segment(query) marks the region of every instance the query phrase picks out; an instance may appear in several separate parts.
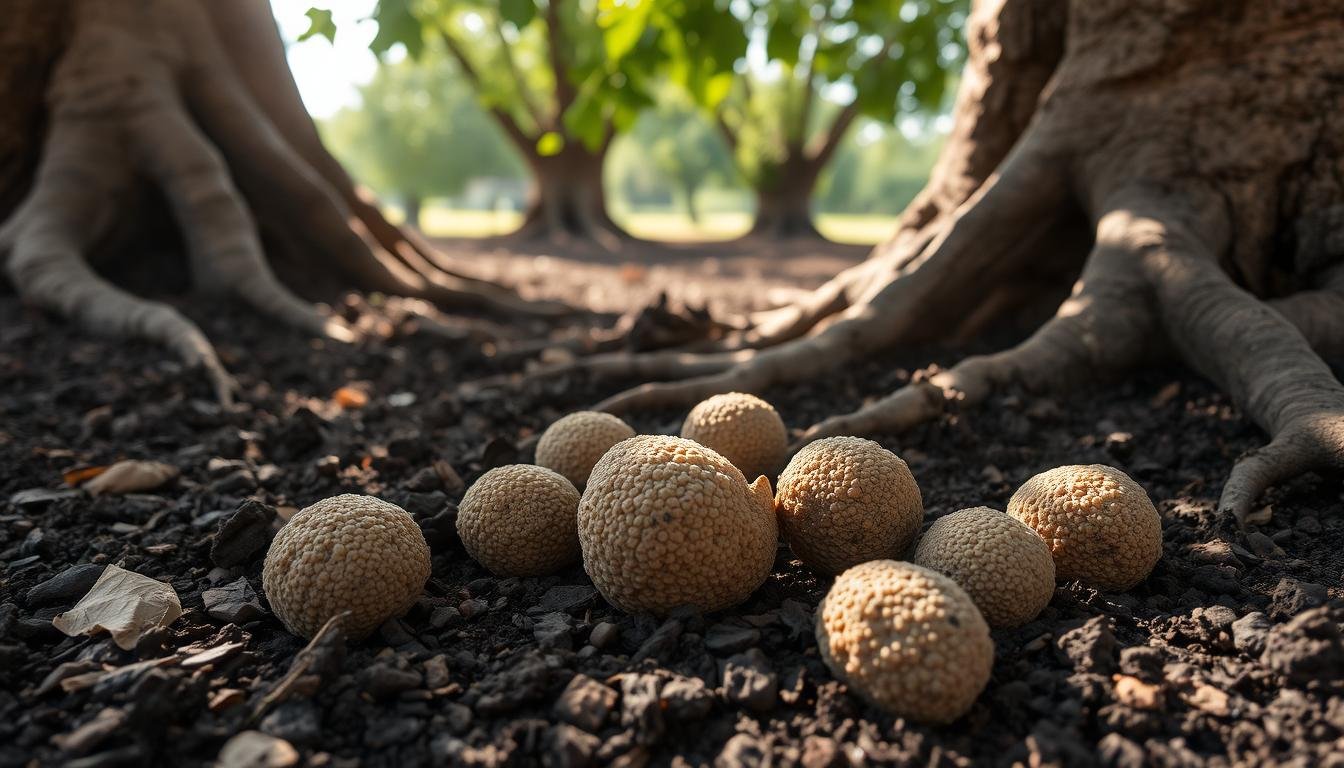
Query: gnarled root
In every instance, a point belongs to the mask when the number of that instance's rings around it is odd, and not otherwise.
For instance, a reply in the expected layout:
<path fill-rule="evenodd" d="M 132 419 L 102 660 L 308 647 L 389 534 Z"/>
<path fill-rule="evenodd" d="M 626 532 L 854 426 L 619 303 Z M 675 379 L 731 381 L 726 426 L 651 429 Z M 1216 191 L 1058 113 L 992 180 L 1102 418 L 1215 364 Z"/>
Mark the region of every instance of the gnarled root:
<path fill-rule="evenodd" d="M 565 304 L 528 302 L 506 288 L 449 270 L 429 245 L 389 224 L 323 149 L 299 103 L 268 8 L 261 0 L 224 4 L 187 1 L 75 0 L 68 5 L 73 32 L 48 83 L 49 132 L 31 191 L 0 232 L 0 259 L 23 298 L 105 334 L 138 336 L 166 344 L 191 365 L 205 368 L 221 401 L 229 402 L 234 387 L 202 331 L 172 308 L 133 297 L 99 278 L 84 262 L 114 221 L 129 212 L 122 206 L 142 177 L 161 188 L 185 237 L 193 281 L 204 289 L 229 293 L 291 327 L 348 343 L 361 335 L 342 320 L 299 298 L 279 280 L 262 248 L 254 212 L 263 228 L 278 234 L 306 277 L 340 274 L 343 287 L 427 300 L 443 308 L 495 311 L 513 317 L 552 317 L 572 312 Z M 243 80 L 220 44 L 210 13 L 233 42 L 261 51 L 284 79 L 277 91 L 275 70 L 261 75 L 252 61 Z M 419 315 L 417 327 L 456 337 L 479 337 L 487 327 L 455 328 L 420 306 L 410 305 L 398 313 Z M 257 103 L 263 100 L 297 135 L 288 138 Z M 318 160 L 310 164 L 296 146 Z"/>

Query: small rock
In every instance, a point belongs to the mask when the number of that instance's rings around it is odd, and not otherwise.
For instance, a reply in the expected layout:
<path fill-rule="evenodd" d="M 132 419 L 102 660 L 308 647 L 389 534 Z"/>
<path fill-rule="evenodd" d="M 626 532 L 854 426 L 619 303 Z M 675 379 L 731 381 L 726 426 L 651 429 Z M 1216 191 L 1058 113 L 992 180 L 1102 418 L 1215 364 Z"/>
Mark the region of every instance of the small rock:
<path fill-rule="evenodd" d="M 1305 611 L 1287 623 L 1273 628 L 1267 635 L 1262 660 L 1270 669 L 1286 678 L 1290 684 L 1305 687 L 1310 684 L 1328 685 L 1344 678 L 1344 643 L 1339 624 L 1327 608 L 1320 607 Z"/>
<path fill-rule="evenodd" d="M 225 743 L 218 754 L 217 763 L 220 768 L 287 768 L 299 762 L 299 754 L 290 743 L 258 731 L 253 730 L 239 732 Z"/>
<path fill-rule="evenodd" d="M 1123 673 L 1147 682 L 1157 682 L 1162 680 L 1164 655 L 1159 649 L 1149 646 L 1137 646 L 1123 649 L 1120 654 L 1120 669 Z"/>
<path fill-rule="evenodd" d="M 458 610 L 461 616 L 468 620 L 473 619 L 487 612 L 488 608 L 488 604 L 485 600 L 475 598 L 465 600 L 458 606 Z"/>
<path fill-rule="evenodd" d="M 759 643 L 761 635 L 759 631 L 753 628 L 720 623 L 710 627 L 706 633 L 704 640 L 706 648 L 713 653 L 721 655 L 733 654 L 742 651 Z"/>
<path fill-rule="evenodd" d="M 568 614 L 560 612 L 552 612 L 543 615 L 536 619 L 533 626 L 533 633 L 536 640 L 542 648 L 571 650 L 573 646 L 571 634 L 572 626 L 572 619 Z"/>
<path fill-rule="evenodd" d="M 257 479 L 250 470 L 243 468 L 230 473 L 211 482 L 208 487 L 209 491 L 216 494 L 238 496 L 253 492 L 257 487 Z"/>
<path fill-rule="evenodd" d="M 559 585 L 550 588 L 542 596 L 536 605 L 528 609 L 529 614 L 539 614 L 560 611 L 571 613 L 578 610 L 590 607 L 596 602 L 597 590 L 591 586 L 577 585 Z"/>
<path fill-rule="evenodd" d="M 72 602 L 87 593 L 102 574 L 106 566 L 95 564 L 78 564 L 65 569 L 60 573 L 32 587 L 27 593 L 26 598 L 28 606 L 33 607 L 62 602 Z"/>
<path fill-rule="evenodd" d="M 833 739 L 824 736 L 810 735 L 804 739 L 802 748 L 801 763 L 804 768 L 837 768 L 845 764 L 838 745 Z"/>
<path fill-rule="evenodd" d="M 403 670 L 384 664 L 376 664 L 363 671 L 361 677 L 364 690 L 377 699 L 389 698 L 405 691 L 419 688 L 422 683 L 421 674 L 412 670 Z"/>
<path fill-rule="evenodd" d="M 555 717 L 590 732 L 599 731 L 617 702 L 617 692 L 586 675 L 576 674 L 556 701 L 552 711 Z"/>
<path fill-rule="evenodd" d="M 1114 671 L 1117 646 L 1109 617 L 1098 616 L 1087 620 L 1084 624 L 1061 635 L 1057 641 L 1057 646 L 1067 660 L 1071 662 L 1077 671 L 1108 675 Z"/>
<path fill-rule="evenodd" d="M 1280 580 L 1271 595 L 1270 617 L 1279 620 L 1290 619 L 1301 614 L 1308 609 L 1324 605 L 1329 598 L 1328 590 L 1322 585 L 1308 582 L 1303 582 L 1286 577 Z"/>
<path fill-rule="evenodd" d="M 428 721 L 412 717 L 386 717 L 372 720 L 368 723 L 364 735 L 364 746 L 373 749 L 381 749 L 394 744 L 402 744 L 414 740 L 425 728 Z"/>
<path fill-rule="evenodd" d="M 438 654 L 423 662 L 424 674 L 424 683 L 431 690 L 442 688 L 450 682 L 450 674 L 447 664 L 446 657 L 442 654 Z"/>
<path fill-rule="evenodd" d="M 457 608 L 450 606 L 438 606 L 431 613 L 429 621 L 432 628 L 440 630 L 449 627 L 457 626 L 462 623 L 463 617 Z"/>
<path fill-rule="evenodd" d="M 1254 531 L 1247 534 L 1245 538 L 1247 547 L 1256 555 L 1265 559 L 1278 559 L 1283 557 L 1287 554 L 1266 535 L 1258 531 Z"/>
<path fill-rule="evenodd" d="M 757 766 L 764 765 L 769 762 L 770 750 L 768 743 L 758 737 L 745 733 L 737 733 L 726 742 L 714 762 L 715 768 L 738 768 L 746 766 Z"/>
<path fill-rule="evenodd" d="M 756 712 L 765 712 L 775 707 L 778 690 L 778 679 L 773 671 L 765 654 L 758 648 L 752 648 L 745 653 L 732 656 L 724 663 L 722 675 L 723 683 L 723 696 L 729 701 Z"/>
<path fill-rule="evenodd" d="M 293 699 L 281 703 L 261 721 L 258 727 L 264 733 L 289 742 L 305 746 L 317 745 L 321 741 L 322 733 L 321 710 L 312 701 L 301 699 Z"/>
<path fill-rule="evenodd" d="M 443 711 L 449 731 L 454 734 L 459 735 L 466 733 L 470 728 L 474 717 L 470 708 L 464 705 L 453 702 L 443 704 Z"/>
<path fill-rule="evenodd" d="M 667 712 L 670 717 L 681 722 L 691 722 L 701 720 L 708 716 L 713 706 L 714 696 L 702 679 L 691 677 L 682 677 L 678 676 L 665 683 L 660 692 L 660 697 L 667 707 Z"/>
<path fill-rule="evenodd" d="M 203 591 L 202 598 L 207 615 L 219 621 L 239 625 L 262 618 L 267 615 L 254 591 L 245 577 L 241 577 L 225 586 Z"/>
<path fill-rule="evenodd" d="M 254 500 L 248 500 L 243 502 L 233 514 L 219 526 L 211 547 L 211 559 L 218 566 L 228 568 L 245 565 L 264 553 L 273 535 L 272 522 L 277 514 L 275 508 Z"/>
<path fill-rule="evenodd" d="M 675 649 L 683 631 L 682 622 L 677 619 L 669 618 L 660 625 L 640 646 L 631 659 L 632 663 L 637 663 L 645 659 L 652 658 L 660 661 L 666 659 Z"/>
<path fill-rule="evenodd" d="M 604 649 L 614 641 L 619 635 L 620 630 L 618 625 L 608 622 L 599 622 L 592 630 L 589 637 L 589 644 L 598 649 Z"/>
<path fill-rule="evenodd" d="M 570 725 L 561 724 L 549 727 L 545 741 L 546 753 L 542 763 L 552 768 L 575 768 L 591 765 L 594 757 L 601 745 L 601 741 L 598 737 L 578 729 Z"/>
<path fill-rule="evenodd" d="M 1252 657 L 1258 657 L 1263 653 L 1268 635 L 1273 625 L 1265 614 L 1260 612 L 1252 612 L 1232 623 L 1231 629 L 1234 645 L 1238 651 Z"/>
<path fill-rule="evenodd" d="M 621 677 L 621 723 L 623 727 L 633 730 L 636 743 L 645 746 L 656 744 L 662 737 L 665 731 L 665 725 L 659 692 L 660 682 L 657 676 L 650 674 L 628 674 Z"/>

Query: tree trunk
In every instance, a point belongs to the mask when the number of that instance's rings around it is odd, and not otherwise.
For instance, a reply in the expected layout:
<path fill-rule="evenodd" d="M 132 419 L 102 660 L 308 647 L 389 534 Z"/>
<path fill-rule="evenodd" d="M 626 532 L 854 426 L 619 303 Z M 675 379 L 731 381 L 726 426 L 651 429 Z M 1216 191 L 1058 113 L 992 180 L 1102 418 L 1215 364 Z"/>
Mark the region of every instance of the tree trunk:
<path fill-rule="evenodd" d="M 697 225 L 701 222 L 700 213 L 696 201 L 697 185 L 689 182 L 682 182 L 680 195 L 682 199 L 682 204 L 686 214 L 691 223 Z"/>
<path fill-rule="evenodd" d="M 667 352 L 595 360 L 578 366 L 608 374 L 678 379 L 628 389 L 597 406 L 612 411 L 683 406 L 724 391 L 763 392 L 875 354 L 892 345 L 951 338 L 998 317 L 1063 276 L 1078 277 L 1070 294 L 1028 340 L 996 354 L 969 357 L 949 369 L 920 372 L 909 385 L 852 413 L 828 418 L 805 432 L 802 441 L 835 435 L 894 433 L 983 402 L 1008 386 L 1044 391 L 1073 388 L 1099 377 L 1114 377 L 1173 353 L 1215 382 L 1271 439 L 1267 445 L 1235 460 L 1218 509 L 1244 522 L 1264 489 L 1303 472 L 1344 470 L 1344 387 L 1321 357 L 1344 352 L 1344 50 L 1344 0 L 980 0 L 968 23 L 969 58 L 955 109 L 955 126 L 926 189 L 905 212 L 895 237 L 802 302 L 752 317 L 753 327 L 710 355 Z"/>
<path fill-rule="evenodd" d="M 816 170 L 809 168 L 801 168 L 782 174 L 778 182 L 756 190 L 757 208 L 754 223 L 747 236 L 779 240 L 806 238 L 821 239 L 821 235 L 813 223 L 812 198 L 817 178 Z"/>
<path fill-rule="evenodd" d="M 523 225 L 514 237 L 519 240 L 594 241 L 608 249 L 617 249 L 625 234 L 608 215 L 603 177 L 606 147 L 594 152 L 576 142 L 571 142 L 560 152 L 551 156 L 542 156 L 533 152 L 528 161 L 533 177 L 533 190 Z"/>
<path fill-rule="evenodd" d="M 466 333 L 437 314 L 434 306 L 549 317 L 571 311 L 561 305 L 526 302 L 506 288 L 466 275 L 412 233 L 389 224 L 325 149 L 301 104 L 267 0 L 17 0 L 0 32 L 0 216 L 0 267 L 24 299 L 102 333 L 142 337 L 166 344 L 190 365 L 204 369 L 222 402 L 232 398 L 233 383 L 199 328 L 173 307 L 140 299 L 92 270 L 87 258 L 125 221 L 144 214 L 130 209 L 146 181 L 160 189 L 183 236 L 190 273 L 196 286 L 229 294 L 290 326 L 341 341 L 355 340 L 362 332 L 302 299 L 277 277 L 277 266 L 306 288 L 377 291 L 392 297 L 385 321 L 419 317 L 422 328 L 460 336 Z M 101 271 L 118 277 L 143 249 L 129 248 Z"/>
<path fill-rule="evenodd" d="M 423 199 L 418 195 L 405 195 L 403 199 L 405 224 L 418 230 L 423 231 L 422 222 L 422 211 Z"/>

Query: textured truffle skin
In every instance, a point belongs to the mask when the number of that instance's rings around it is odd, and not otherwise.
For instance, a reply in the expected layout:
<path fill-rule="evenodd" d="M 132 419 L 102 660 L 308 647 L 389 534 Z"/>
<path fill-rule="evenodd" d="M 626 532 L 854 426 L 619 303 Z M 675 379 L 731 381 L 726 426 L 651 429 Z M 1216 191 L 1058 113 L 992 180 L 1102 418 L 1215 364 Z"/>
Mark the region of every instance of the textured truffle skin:
<path fill-rule="evenodd" d="M 294 634 L 310 639 L 331 617 L 349 609 L 351 614 L 342 624 L 349 639 L 363 639 L 389 619 L 403 615 L 421 594 L 431 571 L 430 551 L 420 529 L 410 515 L 398 506 L 372 497 L 345 493 L 318 502 L 296 513 L 275 537 L 268 550 L 263 569 L 263 589 L 277 618 Z"/>
<path fill-rule="evenodd" d="M 727 459 L 749 479 L 764 475 L 772 476 L 783 462 L 787 450 L 788 438 L 787 431 L 781 417 L 769 403 L 753 395 L 734 392 L 713 396 L 699 403 L 690 411 L 681 428 L 681 436 L 704 445 Z"/>
<path fill-rule="evenodd" d="M 549 426 L 543 433 L 536 446 L 535 455 L 536 464 L 559 473 L 580 490 L 585 486 L 594 465 L 614 444 L 634 436 L 636 432 L 622 420 L 614 415 L 593 411 L 581 411 L 566 415 Z"/>
<path fill-rule="evenodd" d="M 987 624 L 971 599 L 950 577 L 919 566 L 890 560 L 877 560 L 856 565 L 839 575 L 816 611 L 816 635 L 822 657 L 831 672 L 864 698 L 892 714 L 925 722 L 948 723 L 966 713 L 988 681 L 993 663 L 994 647 Z"/>
<path fill-rule="evenodd" d="M 459 506 L 456 528 L 466 551 L 495 575 L 524 577 L 549 574 L 578 561 L 580 554 L 576 523 L 579 494 L 571 482 L 556 472 L 543 467 L 524 465 L 508 465 L 489 470 L 470 487 Z"/>
<path fill-rule="evenodd" d="M 997 628 L 1017 627 L 1034 619 L 1052 599 L 1055 585 L 1055 566 L 1049 547 L 1034 530 L 1005 513 L 984 506 L 959 511 L 938 519 L 921 538 L 912 559 L 913 563 L 950 576 L 970 596 L 990 626 Z"/>
<path fill-rule="evenodd" d="M 1117 468 L 1101 465 L 1072 465 L 1055 468 L 1034 476 L 1021 486 L 1010 499 L 1008 513 L 1034 529 L 1047 542 L 1055 561 L 1057 578 L 1065 580 L 1076 580 L 1099 589 L 1121 591 L 1133 587 L 1149 575 L 1162 553 L 1162 532 L 1160 516 L 1143 488 Z"/>
<path fill-rule="evenodd" d="M 773 565 L 778 535 L 768 480 L 761 476 L 750 487 L 741 472 L 725 458 L 692 440 L 665 436 L 640 436 L 618 443 L 596 464 L 578 508 L 578 529 L 586 572 L 606 599 L 621 610 L 664 615 L 678 606 L 691 606 L 705 613 L 740 603 L 765 581 Z"/>
<path fill-rule="evenodd" d="M 918 534 L 924 514 L 919 487 L 905 462 L 873 441 L 855 437 L 832 437 L 812 442 L 797 453 L 780 476 L 776 496 L 776 508 L 785 537 L 795 555 L 813 570 L 834 575 L 856 564 L 876 559 L 900 557 Z"/>

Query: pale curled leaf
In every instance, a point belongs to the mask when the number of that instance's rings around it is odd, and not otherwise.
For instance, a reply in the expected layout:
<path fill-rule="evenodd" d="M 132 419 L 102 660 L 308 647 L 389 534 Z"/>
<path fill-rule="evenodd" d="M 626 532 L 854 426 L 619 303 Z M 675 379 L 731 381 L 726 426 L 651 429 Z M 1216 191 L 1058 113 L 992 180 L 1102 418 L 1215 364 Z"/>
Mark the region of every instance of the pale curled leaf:
<path fill-rule="evenodd" d="M 134 493 L 156 489 L 166 484 L 178 475 L 177 467 L 159 462 L 132 460 L 118 462 L 96 477 L 83 484 L 83 488 L 93 495 Z"/>
<path fill-rule="evenodd" d="M 124 650 L 133 650 L 141 636 L 151 629 L 170 624 L 180 616 L 182 611 L 177 594 L 171 585 L 110 564 L 91 589 L 73 608 L 53 618 L 52 625 L 68 636 L 91 635 L 103 630 L 108 631 L 117 645 Z"/>

